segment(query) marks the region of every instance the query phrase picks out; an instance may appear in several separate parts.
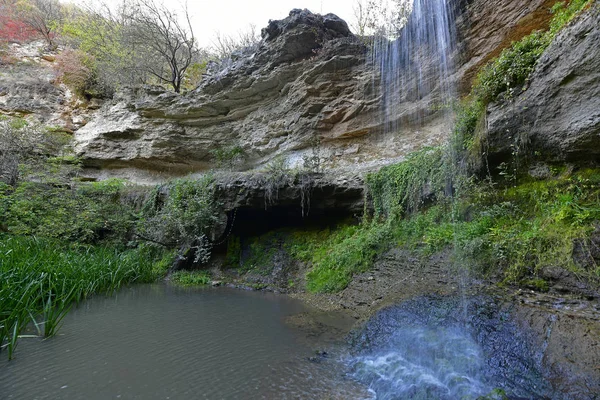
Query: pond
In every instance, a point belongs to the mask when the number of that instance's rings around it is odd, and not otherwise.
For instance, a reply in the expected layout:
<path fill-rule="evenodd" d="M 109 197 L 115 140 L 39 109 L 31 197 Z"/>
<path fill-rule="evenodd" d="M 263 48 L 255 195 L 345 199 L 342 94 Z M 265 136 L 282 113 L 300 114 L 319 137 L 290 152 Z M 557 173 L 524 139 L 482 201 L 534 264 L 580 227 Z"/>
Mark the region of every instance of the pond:
<path fill-rule="evenodd" d="M 289 326 L 285 321 L 290 316 L 306 311 L 303 305 L 284 296 L 222 288 L 187 289 L 164 285 L 140 285 L 124 289 L 110 297 L 98 296 L 86 301 L 70 312 L 57 336 L 47 340 L 35 339 L 21 339 L 13 361 L 0 360 L 0 394 L 3 399 L 175 399 L 206 398 L 210 399 L 363 398 L 368 394 L 362 387 L 346 378 L 343 365 L 335 360 L 335 356 L 315 358 L 315 349 L 322 348 L 319 339 Z"/>

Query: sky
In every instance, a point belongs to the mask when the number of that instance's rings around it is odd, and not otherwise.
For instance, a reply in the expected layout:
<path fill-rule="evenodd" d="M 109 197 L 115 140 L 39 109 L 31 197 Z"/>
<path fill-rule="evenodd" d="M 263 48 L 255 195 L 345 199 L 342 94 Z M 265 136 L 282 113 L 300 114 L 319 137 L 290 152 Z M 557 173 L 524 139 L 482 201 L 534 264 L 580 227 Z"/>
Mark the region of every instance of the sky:
<path fill-rule="evenodd" d="M 192 22 L 194 30 L 202 45 L 210 44 L 217 30 L 226 35 L 234 35 L 241 29 L 247 28 L 250 24 L 254 24 L 259 30 L 267 25 L 270 19 L 274 20 L 286 18 L 293 8 L 307 8 L 314 12 L 323 14 L 334 13 L 349 22 L 353 14 L 352 9 L 353 0 L 205 0 L 203 1 L 188 1 L 189 12 L 193 18 Z"/>
<path fill-rule="evenodd" d="M 250 24 L 254 24 L 259 32 L 261 28 L 266 27 L 270 19 L 275 20 L 285 18 L 293 8 L 307 8 L 312 11 L 321 14 L 334 13 L 350 24 L 353 14 L 353 5 L 356 0 L 188 0 L 187 2 L 194 32 L 198 39 L 201 47 L 207 47 L 212 44 L 217 32 L 229 36 L 236 36 L 239 31 L 247 31 Z M 155 0 L 158 2 L 163 1 L 177 10 L 181 9 L 181 5 L 186 0 Z M 94 4 L 101 2 L 92 0 L 60 0 L 65 2 Z M 117 4 L 120 0 L 106 0 L 110 4 Z"/>

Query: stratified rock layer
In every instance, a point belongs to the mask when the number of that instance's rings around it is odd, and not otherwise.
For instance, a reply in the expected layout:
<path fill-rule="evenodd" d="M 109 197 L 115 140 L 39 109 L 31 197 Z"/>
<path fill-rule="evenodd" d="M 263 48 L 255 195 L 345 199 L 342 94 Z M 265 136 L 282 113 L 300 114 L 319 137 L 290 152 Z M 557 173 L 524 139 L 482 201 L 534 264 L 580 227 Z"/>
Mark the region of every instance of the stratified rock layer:
<path fill-rule="evenodd" d="M 226 64 L 212 66 L 199 89 L 181 96 L 153 86 L 125 91 L 117 95 L 113 102 L 105 105 L 91 122 L 76 133 L 77 149 L 87 166 L 108 169 L 121 168 L 123 173 L 141 181 L 140 170 L 160 171 L 165 176 L 209 169 L 215 167 L 212 152 L 238 145 L 246 155 L 241 170 L 262 167 L 275 157 L 284 155 L 290 166 L 302 166 L 307 157 L 318 157 L 322 167 L 350 173 L 377 168 L 383 164 L 400 160 L 408 153 L 424 146 L 441 143 L 448 136 L 449 124 L 438 107 L 434 107 L 438 87 L 433 76 L 421 79 L 435 83 L 417 100 L 403 95 L 394 109 L 386 112 L 393 114 L 395 130 L 384 129 L 385 118 L 381 110 L 383 88 L 372 66 L 367 47 L 349 31 L 346 23 L 334 15 L 315 15 L 306 10 L 293 10 L 287 19 L 271 22 L 263 31 L 263 39 L 257 48 L 238 53 Z M 549 17 L 547 1 L 504 0 L 492 7 L 480 0 L 456 1 L 458 45 L 454 58 L 457 72 L 450 78 L 461 87 L 467 87 L 475 70 L 492 55 L 534 29 L 546 27 Z"/>
<path fill-rule="evenodd" d="M 600 153 L 600 3 L 594 2 L 589 10 L 580 16 L 560 33 L 541 57 L 531 78 L 527 89 L 514 99 L 490 106 L 487 117 L 487 131 L 490 161 L 493 165 L 509 159 L 517 146 L 521 152 L 535 152 L 536 156 L 548 161 L 571 162 L 591 161 L 598 160 Z"/>

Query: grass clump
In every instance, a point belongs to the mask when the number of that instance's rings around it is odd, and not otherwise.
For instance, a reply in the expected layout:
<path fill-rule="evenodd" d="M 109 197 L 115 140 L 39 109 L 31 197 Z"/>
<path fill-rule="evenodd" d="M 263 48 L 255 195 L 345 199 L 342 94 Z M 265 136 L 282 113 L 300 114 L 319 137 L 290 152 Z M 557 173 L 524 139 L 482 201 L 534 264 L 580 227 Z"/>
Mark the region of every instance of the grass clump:
<path fill-rule="evenodd" d="M 171 275 L 170 279 L 172 283 L 182 286 L 202 286 L 209 285 L 212 280 L 209 273 L 205 271 L 185 271 L 177 271 L 172 274 Z"/>
<path fill-rule="evenodd" d="M 141 246 L 134 249 L 125 249 L 112 246 L 93 246 L 69 243 L 50 239 L 2 235 L 0 239 L 0 351 L 7 350 L 8 358 L 12 358 L 20 334 L 31 322 L 40 336 L 54 336 L 62 320 L 71 307 L 92 294 L 113 292 L 123 285 L 135 282 L 153 282 L 156 278 L 155 261 L 160 260 L 163 255 L 160 250 L 146 246 Z"/>
<path fill-rule="evenodd" d="M 241 257 L 240 268 L 241 271 L 256 271 L 263 275 L 269 274 L 273 268 L 273 259 L 275 255 L 281 247 L 283 239 L 287 232 L 283 231 L 276 231 L 274 232 L 270 232 L 253 239 L 249 244 L 244 252 L 243 257 Z"/>

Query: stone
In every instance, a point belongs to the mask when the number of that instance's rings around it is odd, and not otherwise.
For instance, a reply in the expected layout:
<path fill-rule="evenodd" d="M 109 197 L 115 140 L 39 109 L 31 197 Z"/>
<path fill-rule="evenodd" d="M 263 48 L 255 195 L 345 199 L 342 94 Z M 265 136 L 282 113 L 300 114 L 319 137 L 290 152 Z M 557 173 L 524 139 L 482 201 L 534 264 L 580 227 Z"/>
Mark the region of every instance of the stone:
<path fill-rule="evenodd" d="M 114 171 L 128 169 L 159 171 L 169 176 L 208 170 L 216 166 L 211 154 L 223 147 L 239 146 L 245 153 L 244 161 L 237 168 L 243 171 L 263 168 L 276 157 L 283 157 L 292 163 L 320 152 L 322 168 L 344 174 L 362 173 L 402 159 L 407 154 L 422 147 L 443 143 L 450 131 L 442 112 L 430 108 L 438 89 L 436 83 L 417 100 L 405 96 L 395 105 L 393 130 L 388 131 L 381 108 L 382 87 L 369 62 L 368 47 L 351 33 L 346 23 L 334 14 L 320 15 L 296 8 L 283 20 L 270 22 L 262 31 L 262 41 L 256 46 L 238 52 L 229 59 L 210 64 L 206 75 L 198 88 L 183 95 L 171 93 L 160 87 L 129 88 L 122 91 L 96 112 L 96 116 L 76 133 L 76 149 L 85 166 Z M 453 56 L 458 71 L 452 78 L 460 87 L 472 77 L 472 70 L 505 46 L 515 37 L 512 26 L 505 25 L 507 19 L 516 21 L 518 35 L 524 35 L 546 23 L 550 17 L 544 1 L 505 0 L 493 7 L 481 0 L 456 1 L 457 27 L 459 40 L 458 53 Z M 525 23 L 530 14 L 540 13 L 543 8 L 547 15 Z"/>
<path fill-rule="evenodd" d="M 600 4 L 594 1 L 589 9 L 559 33 L 541 57 L 530 79 L 527 89 L 512 100 L 490 105 L 487 115 L 488 158 L 492 166 L 502 161 L 511 159 L 513 138 L 517 138 L 525 145 L 523 150 L 535 153 L 537 157 L 547 161 L 579 163 L 600 160 L 600 76 Z"/>

